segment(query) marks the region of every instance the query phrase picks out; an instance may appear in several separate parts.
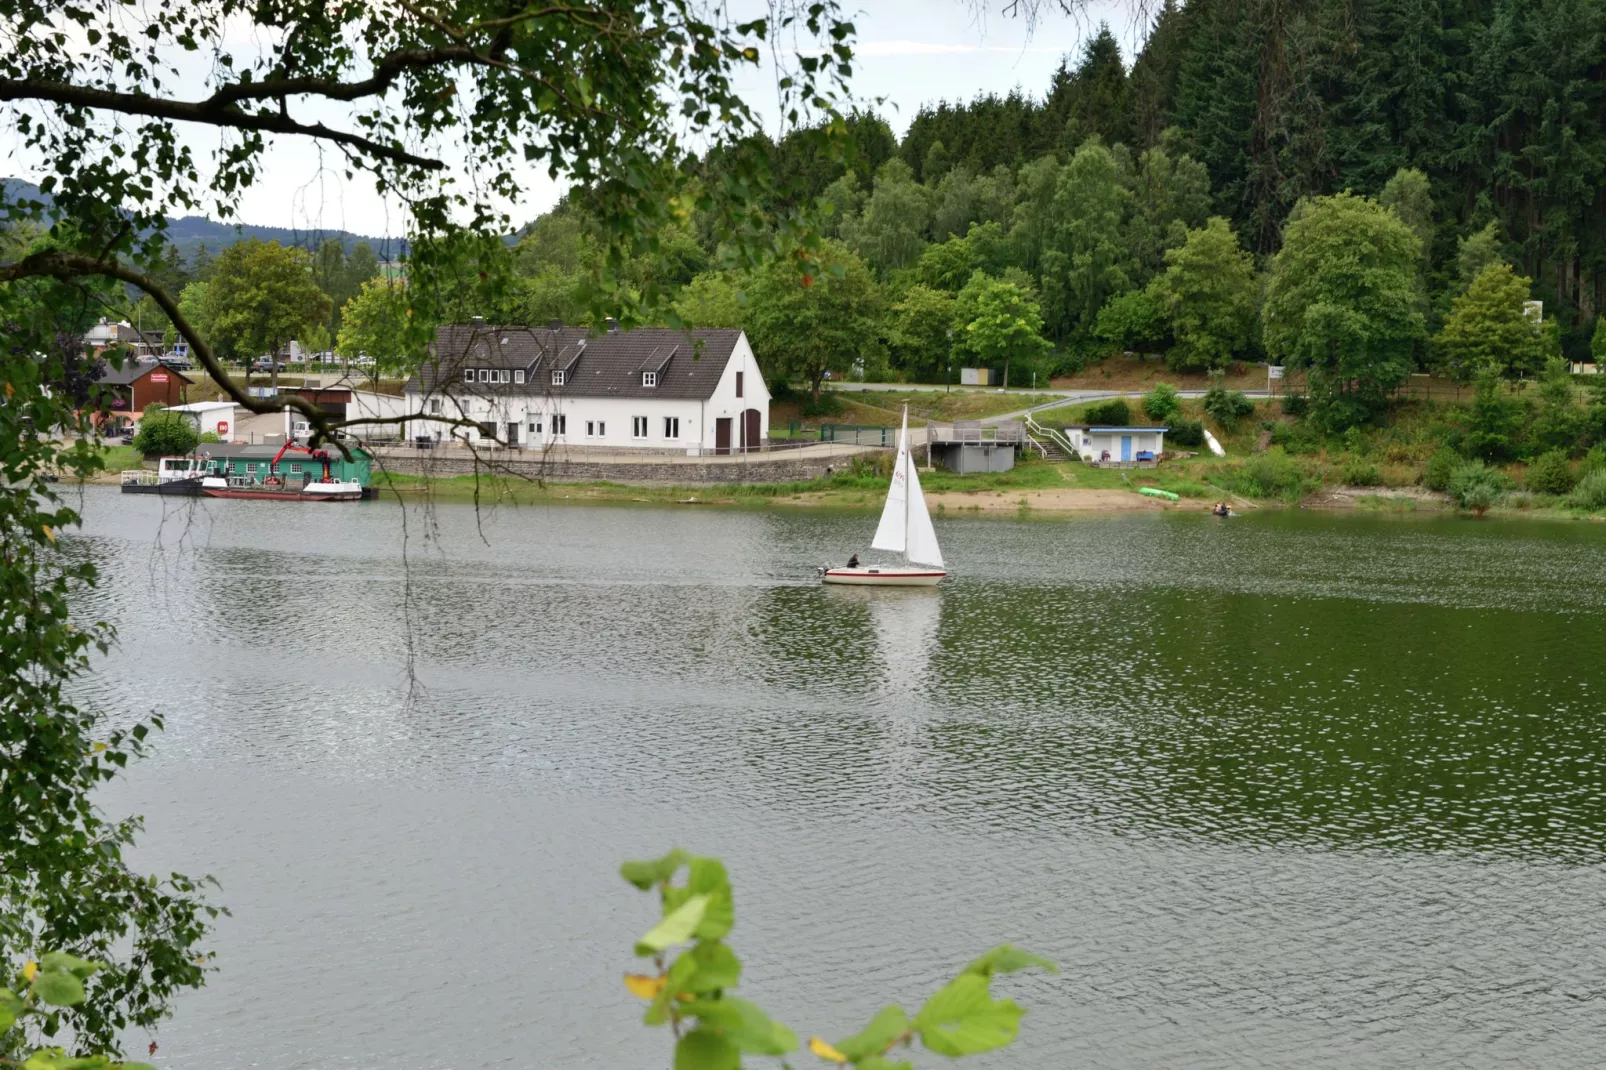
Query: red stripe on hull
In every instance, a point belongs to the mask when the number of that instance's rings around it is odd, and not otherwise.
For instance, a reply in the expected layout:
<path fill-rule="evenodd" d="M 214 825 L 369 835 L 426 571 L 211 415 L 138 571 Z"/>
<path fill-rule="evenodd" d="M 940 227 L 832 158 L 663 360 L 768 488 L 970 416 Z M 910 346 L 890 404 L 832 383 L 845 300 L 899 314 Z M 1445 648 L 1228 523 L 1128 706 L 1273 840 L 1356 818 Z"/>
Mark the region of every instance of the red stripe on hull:
<path fill-rule="evenodd" d="M 360 492 L 336 494 L 309 494 L 293 491 L 281 491 L 222 489 L 208 488 L 203 492 L 210 497 L 256 500 L 305 501 L 355 501 L 361 498 Z"/>

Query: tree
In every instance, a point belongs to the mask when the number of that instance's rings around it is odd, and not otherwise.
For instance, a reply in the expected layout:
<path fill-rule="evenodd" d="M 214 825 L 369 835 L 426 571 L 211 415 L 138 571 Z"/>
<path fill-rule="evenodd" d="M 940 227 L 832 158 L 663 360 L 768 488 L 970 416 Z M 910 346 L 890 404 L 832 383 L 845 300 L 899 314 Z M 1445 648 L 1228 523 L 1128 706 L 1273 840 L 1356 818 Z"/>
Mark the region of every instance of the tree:
<path fill-rule="evenodd" d="M 1050 329 L 1060 338 L 1084 333 L 1092 329 L 1098 311 L 1109 297 L 1132 288 L 1131 259 L 1122 229 L 1132 196 L 1124 184 L 1113 154 L 1095 139 L 1084 144 L 1058 176 L 1052 202 L 1053 223 L 1043 255 L 1041 278 Z"/>
<path fill-rule="evenodd" d="M 1606 315 L 1597 316 L 1591 342 L 1591 355 L 1597 367 L 1597 371 L 1606 366 Z"/>
<path fill-rule="evenodd" d="M 745 324 L 748 312 L 740 278 L 724 272 L 710 272 L 696 276 L 680 293 L 677 303 L 677 311 L 684 322 L 693 328 L 742 328 Z"/>
<path fill-rule="evenodd" d="M 861 215 L 843 228 L 845 238 L 870 264 L 883 273 L 913 265 L 925 244 L 924 233 L 928 227 L 931 209 L 929 191 L 915 182 L 908 165 L 896 158 L 884 164 L 876 179 L 874 190 L 865 203 Z"/>
<path fill-rule="evenodd" d="M 1538 383 L 1539 406 L 1530 428 L 1530 439 L 1538 450 L 1560 451 L 1564 454 L 1570 454 L 1579 448 L 1585 427 L 1585 414 L 1578 406 L 1569 362 L 1557 355 L 1546 361 Z"/>
<path fill-rule="evenodd" d="M 1216 369 L 1244 353 L 1254 344 L 1259 286 L 1252 261 L 1223 217 L 1211 217 L 1204 228 L 1188 232 L 1185 245 L 1165 252 L 1166 270 L 1152 282 L 1151 291 L 1164 311 L 1176 341 L 1167 359 L 1171 367 L 1181 370 Z"/>
<path fill-rule="evenodd" d="M 1467 429 L 1463 441 L 1463 451 L 1472 457 L 1495 461 L 1511 457 L 1515 452 L 1516 440 L 1520 432 L 1523 418 L 1523 405 L 1505 393 L 1497 369 L 1487 366 L 1477 374 L 1474 397 L 1467 416 Z"/>
<path fill-rule="evenodd" d="M 1004 386 L 1010 385 L 1010 370 L 1013 360 L 1027 360 L 1050 351 L 1053 347 L 1042 335 L 1042 317 L 1036 302 L 1016 285 L 977 272 L 958 297 L 957 318 L 961 325 L 956 334 L 956 346 L 960 352 L 971 354 L 984 364 L 1004 363 Z"/>
<path fill-rule="evenodd" d="M 1314 412 L 1331 428 L 1345 428 L 1369 418 L 1385 404 L 1390 392 L 1410 373 L 1413 344 L 1424 334 L 1424 319 L 1417 300 L 1417 266 L 1421 241 L 1398 217 L 1369 199 L 1345 193 L 1301 203 L 1285 227 L 1284 244 L 1272 261 L 1262 313 L 1264 343 L 1270 356 L 1294 368 L 1307 369 Z"/>
<path fill-rule="evenodd" d="M 408 306 L 404 288 L 400 283 L 382 279 L 374 279 L 364 284 L 343 310 L 341 326 L 335 349 L 343 360 L 350 362 L 365 358 L 373 360 L 377 375 L 406 374 L 423 356 L 421 349 L 412 348 L 406 326 Z"/>
<path fill-rule="evenodd" d="M 1466 293 L 1455 299 L 1443 328 L 1434 340 L 1442 366 L 1455 381 L 1465 383 L 1486 369 L 1492 369 L 1510 380 L 1539 371 L 1545 356 L 1547 343 L 1539 327 L 1523 308 L 1530 292 L 1530 279 L 1515 275 L 1510 266 L 1500 261 L 1488 264 L 1472 282 Z"/>
<path fill-rule="evenodd" d="M 1425 173 L 1415 168 L 1400 168 L 1386 183 L 1377 200 L 1381 205 L 1392 210 L 1416 235 L 1421 243 L 1424 259 L 1431 253 L 1434 233 L 1432 192 L 1430 181 Z"/>
<path fill-rule="evenodd" d="M 289 341 L 299 338 L 312 324 L 328 320 L 329 299 L 313 280 L 310 256 L 303 250 L 250 239 L 228 248 L 217 258 L 215 272 L 206 289 L 207 314 L 213 343 L 221 355 L 244 361 L 262 354 L 276 356 Z M 276 362 L 273 381 L 277 382 Z"/>
<path fill-rule="evenodd" d="M 1173 419 L 1181 412 L 1181 401 L 1177 390 L 1168 383 L 1159 382 L 1142 399 L 1143 409 L 1150 418 L 1164 423 Z"/>
<path fill-rule="evenodd" d="M 199 443 L 199 435 L 194 423 L 183 414 L 170 412 L 159 406 L 152 406 L 142 415 L 133 444 L 134 448 L 147 457 L 190 454 Z"/>
<path fill-rule="evenodd" d="M 913 382 L 942 381 L 952 353 L 956 319 L 956 300 L 952 293 L 917 284 L 912 286 L 891 306 L 887 330 L 894 366 L 904 373 L 906 379 Z"/>
<path fill-rule="evenodd" d="M 845 374 L 873 347 L 878 335 L 882 302 L 881 292 L 863 259 L 839 243 L 824 241 L 817 255 L 825 270 L 819 276 L 799 275 L 793 264 L 780 259 L 760 271 L 751 289 L 748 331 L 766 376 L 771 381 L 800 377 L 808 383 L 816 402 L 826 373 Z"/>
<path fill-rule="evenodd" d="M 1172 339 L 1164 307 L 1149 291 L 1135 290 L 1111 298 L 1100 310 L 1095 321 L 1094 336 L 1120 349 L 1141 352 L 1152 352 L 1162 348 Z"/>
<path fill-rule="evenodd" d="M 1464 293 L 1478 276 L 1490 265 L 1502 261 L 1498 224 L 1492 221 L 1479 231 L 1458 238 L 1457 266 L 1459 281 L 1459 291 Z"/>

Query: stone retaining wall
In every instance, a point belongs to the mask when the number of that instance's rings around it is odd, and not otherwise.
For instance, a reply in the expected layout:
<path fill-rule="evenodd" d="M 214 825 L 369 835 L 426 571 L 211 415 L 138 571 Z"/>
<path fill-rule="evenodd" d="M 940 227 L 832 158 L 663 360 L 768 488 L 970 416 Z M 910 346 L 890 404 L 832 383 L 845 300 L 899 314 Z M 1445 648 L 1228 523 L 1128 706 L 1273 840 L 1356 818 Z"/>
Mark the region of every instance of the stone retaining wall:
<path fill-rule="evenodd" d="M 684 486 L 753 483 L 788 483 L 815 480 L 851 461 L 848 457 L 818 458 L 750 459 L 744 463 L 700 461 L 691 457 L 685 462 L 646 461 L 622 462 L 516 459 L 506 460 L 496 457 L 477 463 L 472 457 L 420 451 L 415 455 L 379 457 L 375 459 L 374 471 L 384 470 L 405 476 L 447 477 L 485 473 L 500 473 L 516 477 L 555 482 L 580 482 L 603 481 L 626 484 Z"/>

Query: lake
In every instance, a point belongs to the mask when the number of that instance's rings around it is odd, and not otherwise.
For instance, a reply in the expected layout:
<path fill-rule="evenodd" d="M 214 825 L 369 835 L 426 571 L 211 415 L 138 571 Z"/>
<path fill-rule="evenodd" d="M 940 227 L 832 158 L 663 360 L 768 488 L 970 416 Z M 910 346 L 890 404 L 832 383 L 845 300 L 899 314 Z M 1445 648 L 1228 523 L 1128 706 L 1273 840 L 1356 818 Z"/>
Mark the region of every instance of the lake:
<path fill-rule="evenodd" d="M 118 721 L 159 711 L 168 721 L 154 754 L 104 797 L 111 812 L 146 815 L 139 865 L 217 876 L 231 911 L 214 938 L 219 974 L 179 1003 L 155 1061 L 168 1070 L 243 1068 L 667 1067 L 671 1038 L 639 1024 L 641 1007 L 619 983 L 656 909 L 616 876 L 617 863 L 679 846 L 724 857 L 735 881 L 742 992 L 806 1037 L 850 1035 L 887 1001 L 911 1009 L 979 951 L 1008 939 L 1057 960 L 1060 975 L 1014 975 L 997 986 L 1029 1009 L 1016 1047 L 963 1064 L 979 1068 L 1596 1066 L 1606 1031 L 1606 526 L 1266 511 L 1234 521 L 1177 513 L 1067 519 L 938 519 L 954 579 L 936 591 L 821 588 L 812 566 L 865 548 L 876 518 L 864 514 L 611 507 L 419 508 L 166 500 L 88 488 L 83 538 L 104 561 L 103 587 L 84 608 L 117 623 L 122 641 L 82 690 Z"/>

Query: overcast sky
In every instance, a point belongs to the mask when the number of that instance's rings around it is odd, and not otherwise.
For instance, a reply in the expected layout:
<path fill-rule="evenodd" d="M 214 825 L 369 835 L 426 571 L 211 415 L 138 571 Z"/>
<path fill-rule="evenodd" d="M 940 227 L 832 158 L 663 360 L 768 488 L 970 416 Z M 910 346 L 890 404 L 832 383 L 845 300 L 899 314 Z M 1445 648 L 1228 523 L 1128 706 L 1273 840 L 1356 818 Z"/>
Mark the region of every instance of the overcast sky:
<path fill-rule="evenodd" d="M 1130 63 L 1135 31 L 1126 13 L 1113 4 L 1097 4 L 1087 18 L 1045 17 L 1030 35 L 1022 22 L 994 14 L 980 21 L 964 0 L 865 0 L 855 20 L 858 36 L 853 91 L 862 99 L 886 98 L 880 110 L 900 137 L 922 105 L 942 100 L 967 100 L 980 93 L 1005 93 L 1018 86 L 1028 93 L 1040 96 L 1064 54 L 1077 52 L 1086 36 L 1095 31 L 1100 12 L 1110 12 L 1109 18 Z M 265 178 L 243 196 L 238 217 L 242 222 L 302 229 L 342 229 L 374 236 L 397 236 L 405 230 L 405 220 L 393 205 L 385 204 L 361 176 L 346 182 L 336 153 L 322 155 L 306 139 L 280 138 L 272 142 L 265 161 Z M 542 174 L 531 173 L 522 202 L 511 211 L 518 222 L 529 220 L 555 203 L 563 188 Z M 768 70 L 751 76 L 743 87 L 775 128 L 774 79 Z M 9 173 L 38 177 L 26 161 L 12 155 Z M 197 137 L 193 143 L 203 154 L 216 140 Z M 338 115 L 320 112 L 316 117 L 333 123 Z"/>

